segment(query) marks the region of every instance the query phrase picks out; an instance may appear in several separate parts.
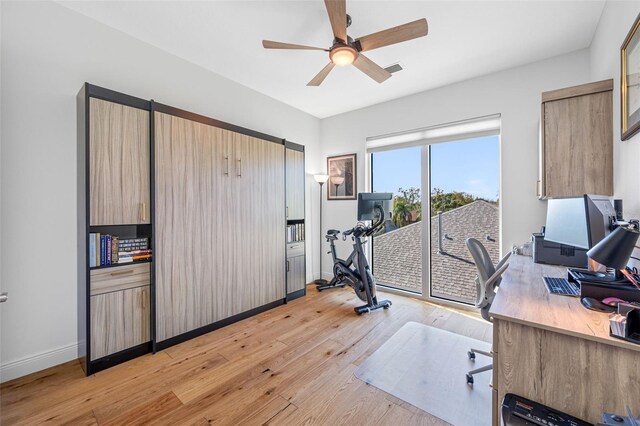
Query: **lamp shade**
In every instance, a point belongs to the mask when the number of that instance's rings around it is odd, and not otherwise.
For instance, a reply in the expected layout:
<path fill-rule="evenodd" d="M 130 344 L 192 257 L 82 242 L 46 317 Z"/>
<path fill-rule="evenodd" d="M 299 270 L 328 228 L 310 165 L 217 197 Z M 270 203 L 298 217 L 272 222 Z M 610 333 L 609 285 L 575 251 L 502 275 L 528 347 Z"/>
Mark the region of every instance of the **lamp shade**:
<path fill-rule="evenodd" d="M 317 174 L 313 176 L 316 182 L 319 183 L 324 183 L 329 179 L 329 175 L 323 174 Z"/>
<path fill-rule="evenodd" d="M 640 234 L 637 230 L 620 226 L 617 228 L 587 252 L 588 257 L 605 266 L 618 270 L 625 269 Z"/>

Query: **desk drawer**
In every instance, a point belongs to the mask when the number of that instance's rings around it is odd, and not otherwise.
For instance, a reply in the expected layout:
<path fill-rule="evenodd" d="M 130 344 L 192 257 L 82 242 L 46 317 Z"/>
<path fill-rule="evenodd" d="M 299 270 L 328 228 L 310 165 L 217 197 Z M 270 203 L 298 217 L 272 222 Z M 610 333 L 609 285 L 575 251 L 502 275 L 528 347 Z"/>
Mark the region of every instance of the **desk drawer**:
<path fill-rule="evenodd" d="M 295 243 L 288 243 L 287 246 L 287 258 L 295 257 L 304 255 L 305 254 L 304 249 L 304 242 L 297 242 Z"/>
<path fill-rule="evenodd" d="M 133 264 L 92 270 L 90 274 L 91 281 L 90 292 L 91 296 L 143 286 L 150 284 L 150 277 L 151 263 Z"/>

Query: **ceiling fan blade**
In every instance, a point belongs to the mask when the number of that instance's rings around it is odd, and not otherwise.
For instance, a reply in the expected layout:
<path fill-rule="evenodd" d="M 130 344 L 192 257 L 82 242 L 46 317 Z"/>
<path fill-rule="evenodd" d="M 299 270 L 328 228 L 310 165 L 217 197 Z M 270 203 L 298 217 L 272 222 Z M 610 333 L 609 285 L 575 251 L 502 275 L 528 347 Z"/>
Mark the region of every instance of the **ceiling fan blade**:
<path fill-rule="evenodd" d="M 360 51 L 369 51 L 378 48 L 418 38 L 427 35 L 428 31 L 427 19 L 423 18 L 418 20 L 358 38 L 355 42 L 360 44 Z"/>
<path fill-rule="evenodd" d="M 324 80 L 335 65 L 331 62 L 325 66 L 307 85 L 308 86 L 319 86 Z"/>
<path fill-rule="evenodd" d="M 391 77 L 391 73 L 390 73 L 362 54 L 360 53 L 356 59 L 353 63 L 354 66 L 370 77 L 377 82 L 381 83 Z"/>
<path fill-rule="evenodd" d="M 347 39 L 347 28 L 346 5 L 346 0 L 325 0 L 325 4 L 335 38 L 339 39 L 346 43 Z"/>
<path fill-rule="evenodd" d="M 263 40 L 262 43 L 264 48 L 271 49 L 290 49 L 309 50 L 313 50 L 330 51 L 327 49 L 321 48 L 295 44 L 286 43 L 267 40 Z"/>

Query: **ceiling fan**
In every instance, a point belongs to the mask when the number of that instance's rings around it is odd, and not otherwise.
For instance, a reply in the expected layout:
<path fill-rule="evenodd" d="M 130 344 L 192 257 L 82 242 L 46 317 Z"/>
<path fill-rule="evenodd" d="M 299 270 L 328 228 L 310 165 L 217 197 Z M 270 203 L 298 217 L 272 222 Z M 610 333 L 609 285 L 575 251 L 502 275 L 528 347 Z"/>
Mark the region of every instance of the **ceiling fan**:
<path fill-rule="evenodd" d="M 427 22 L 424 18 L 405 24 L 361 37 L 354 40 L 347 35 L 347 28 L 351 23 L 351 18 L 346 12 L 346 0 L 325 0 L 325 4 L 334 35 L 333 45 L 328 49 L 266 40 L 262 42 L 264 48 L 273 49 L 321 50 L 329 53 L 330 62 L 306 85 L 311 86 L 319 86 L 324 80 L 335 65 L 342 66 L 353 65 L 374 80 L 381 83 L 392 76 L 389 72 L 366 57 L 363 52 L 425 36 L 428 32 Z"/>

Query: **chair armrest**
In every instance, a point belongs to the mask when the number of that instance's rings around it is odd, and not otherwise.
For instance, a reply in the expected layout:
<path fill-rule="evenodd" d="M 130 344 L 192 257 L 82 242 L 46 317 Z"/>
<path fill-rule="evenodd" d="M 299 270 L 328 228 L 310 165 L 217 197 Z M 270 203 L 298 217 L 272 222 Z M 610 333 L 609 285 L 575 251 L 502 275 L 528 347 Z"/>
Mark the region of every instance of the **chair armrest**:
<path fill-rule="evenodd" d="M 505 272 L 509 265 L 508 263 L 503 265 L 498 269 L 496 271 L 486 282 L 485 284 L 485 288 L 489 288 L 488 287 L 493 285 L 496 280 Z M 505 260 L 509 256 L 504 256 L 506 257 L 502 259 Z"/>
<path fill-rule="evenodd" d="M 496 270 L 499 270 L 502 266 L 507 260 L 511 255 L 512 253 L 510 250 L 499 262 L 496 266 Z"/>

